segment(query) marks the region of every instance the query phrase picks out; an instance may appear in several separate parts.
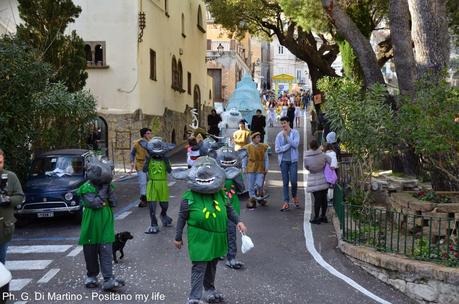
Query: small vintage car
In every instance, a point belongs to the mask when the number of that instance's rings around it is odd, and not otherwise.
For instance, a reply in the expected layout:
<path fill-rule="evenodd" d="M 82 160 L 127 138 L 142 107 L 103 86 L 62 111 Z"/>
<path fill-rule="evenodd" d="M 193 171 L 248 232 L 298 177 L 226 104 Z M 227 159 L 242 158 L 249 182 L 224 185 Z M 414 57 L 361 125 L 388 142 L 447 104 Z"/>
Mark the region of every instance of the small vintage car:
<path fill-rule="evenodd" d="M 75 191 L 86 181 L 85 166 L 86 159 L 89 155 L 89 151 L 82 149 L 65 149 L 63 150 L 57 150 L 44 153 L 34 159 L 27 180 L 24 190 L 25 196 L 25 201 L 16 207 L 16 215 L 18 218 L 30 216 L 33 217 L 44 218 L 72 214 L 78 219 L 81 217 L 81 208 L 79 198 L 75 195 Z"/>

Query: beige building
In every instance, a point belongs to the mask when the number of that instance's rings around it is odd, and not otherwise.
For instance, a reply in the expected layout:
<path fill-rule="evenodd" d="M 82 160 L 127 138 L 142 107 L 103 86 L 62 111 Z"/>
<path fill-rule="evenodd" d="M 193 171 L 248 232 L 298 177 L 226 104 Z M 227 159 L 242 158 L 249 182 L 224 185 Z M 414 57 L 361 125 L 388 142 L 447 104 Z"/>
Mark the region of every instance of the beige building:
<path fill-rule="evenodd" d="M 236 39 L 219 24 L 214 23 L 212 18 L 209 14 L 207 17 L 207 67 L 208 73 L 213 79 L 214 102 L 226 102 L 229 98 L 236 87 L 237 83 L 245 72 L 251 74 L 253 66 L 251 40 L 249 33 L 241 40 Z"/>
<path fill-rule="evenodd" d="M 97 109 L 100 116 L 98 127 L 102 130 L 100 146 L 107 149 L 111 157 L 128 162 L 128 155 L 132 140 L 139 138 L 139 129 L 143 127 L 151 127 L 156 135 L 162 136 L 165 140 L 179 144 L 186 138 L 185 134 L 193 120 L 190 111 L 194 106 L 198 110 L 202 127 L 212 103 L 212 79 L 208 75 L 205 61 L 206 53 L 206 7 L 203 0 L 137 0 L 133 1 L 119 0 L 74 0 L 75 4 L 81 7 L 82 11 L 75 23 L 69 25 L 68 31 L 75 30 L 85 41 L 88 77 L 86 86 L 97 99 Z M 2 18 L 2 20 L 20 20 L 12 14 L 11 18 Z M 0 32 L 5 27 L 1 24 Z"/>

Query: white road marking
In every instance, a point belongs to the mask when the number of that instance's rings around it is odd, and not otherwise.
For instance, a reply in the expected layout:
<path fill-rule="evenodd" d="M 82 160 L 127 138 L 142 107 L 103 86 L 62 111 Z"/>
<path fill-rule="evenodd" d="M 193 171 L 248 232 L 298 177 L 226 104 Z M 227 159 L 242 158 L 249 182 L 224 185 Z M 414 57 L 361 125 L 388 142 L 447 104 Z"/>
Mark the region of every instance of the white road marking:
<path fill-rule="evenodd" d="M 17 301 L 12 304 L 27 304 L 27 301 Z"/>
<path fill-rule="evenodd" d="M 51 260 L 16 260 L 14 261 L 6 261 L 6 268 L 11 271 L 14 270 L 41 270 L 46 268 L 53 261 Z"/>
<path fill-rule="evenodd" d="M 117 220 L 121 220 L 125 218 L 133 212 L 131 211 L 127 211 L 123 212 L 114 218 Z"/>
<path fill-rule="evenodd" d="M 83 249 L 83 247 L 81 246 L 77 246 L 76 248 L 72 250 L 69 254 L 66 255 L 69 257 L 74 257 L 80 253 Z"/>
<path fill-rule="evenodd" d="M 176 185 L 176 181 L 171 181 L 173 182 L 169 182 L 168 185 L 169 187 L 174 185 L 175 183 Z"/>
<path fill-rule="evenodd" d="M 316 249 L 314 244 L 314 240 L 311 225 L 312 224 L 308 222 L 311 217 L 312 203 L 311 194 L 306 192 L 306 187 L 304 187 L 305 201 L 304 224 L 304 232 L 306 247 L 308 251 L 319 265 L 326 269 L 330 273 L 340 279 L 365 295 L 371 298 L 377 302 L 384 304 L 391 304 L 391 303 L 379 297 L 363 287 L 353 280 L 337 270 L 332 266 L 326 262 Z M 307 133 L 306 120 L 303 127 L 304 135 L 304 151 L 308 150 L 307 149 Z M 307 171 L 303 171 L 303 176 L 305 183 L 307 180 Z M 307 121 L 309 118 L 307 115 L 306 117 Z"/>
<path fill-rule="evenodd" d="M 50 269 L 46 274 L 37 281 L 37 283 L 41 284 L 43 283 L 47 283 L 61 270 L 58 268 L 53 268 L 55 269 Z"/>
<path fill-rule="evenodd" d="M 72 245 L 34 245 L 32 246 L 9 246 L 8 249 L 8 254 L 17 254 L 38 253 L 61 253 L 67 251 L 70 247 L 71 249 Z"/>
<path fill-rule="evenodd" d="M 28 284 L 33 280 L 31 279 L 14 279 L 10 281 L 10 291 L 19 291 L 21 290 Z"/>

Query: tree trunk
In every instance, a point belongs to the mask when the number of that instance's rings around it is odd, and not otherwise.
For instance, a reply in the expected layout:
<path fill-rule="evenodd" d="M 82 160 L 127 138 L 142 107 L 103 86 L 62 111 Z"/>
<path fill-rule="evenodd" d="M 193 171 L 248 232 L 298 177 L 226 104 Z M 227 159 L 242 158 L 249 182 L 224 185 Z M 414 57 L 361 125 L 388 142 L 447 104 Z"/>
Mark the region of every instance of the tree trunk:
<path fill-rule="evenodd" d="M 375 53 L 373 50 L 369 40 L 361 32 L 353 21 L 335 0 L 322 0 L 322 3 L 326 12 L 334 25 L 338 33 L 346 39 L 352 46 L 356 54 L 361 65 L 364 76 L 365 86 L 369 87 L 377 83 L 385 84 L 384 79 L 377 62 Z"/>
<path fill-rule="evenodd" d="M 400 92 L 401 96 L 414 96 L 416 75 L 415 64 L 410 29 L 409 10 L 407 0 L 390 0 L 389 5 L 389 16 L 392 44 L 394 51 L 394 59 Z"/>
<path fill-rule="evenodd" d="M 426 72 L 438 73 L 447 66 L 449 59 L 449 44 L 448 25 L 446 19 L 446 0 L 408 0 L 412 23 L 412 34 L 415 50 L 414 58 L 417 65 L 417 73 L 418 77 L 424 76 Z M 439 78 L 432 77 L 434 80 Z"/>

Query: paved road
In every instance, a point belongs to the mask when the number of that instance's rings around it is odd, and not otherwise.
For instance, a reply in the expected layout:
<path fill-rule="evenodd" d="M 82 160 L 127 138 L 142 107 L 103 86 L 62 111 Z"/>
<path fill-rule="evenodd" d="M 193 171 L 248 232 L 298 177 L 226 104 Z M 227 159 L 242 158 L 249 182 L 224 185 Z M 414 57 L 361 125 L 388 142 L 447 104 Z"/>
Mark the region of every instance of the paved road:
<path fill-rule="evenodd" d="M 148 209 L 136 207 L 137 187 L 136 180 L 131 178 L 118 183 L 117 192 L 120 202 L 116 212 L 116 231 L 129 231 L 136 237 L 126 245 L 124 260 L 114 266 L 116 275 L 127 280 L 127 286 L 118 294 L 86 290 L 83 285 L 85 269 L 81 247 L 76 245 L 79 231 L 79 226 L 67 218 L 38 220 L 18 228 L 7 257 L 14 279 L 12 286 L 15 299 L 12 303 L 166 303 L 176 304 L 184 303 L 189 291 L 190 264 L 185 247 L 180 252 L 172 245 L 175 228 L 166 228 L 156 235 L 147 235 L 143 233 L 149 222 Z M 218 266 L 216 285 L 225 293 L 227 303 L 236 304 L 321 303 L 413 303 L 410 299 L 352 264 L 336 247 L 337 243 L 331 224 L 312 227 L 315 247 L 324 260 L 345 276 L 352 279 L 368 291 L 385 300 L 378 302 L 352 287 L 319 265 L 306 248 L 305 233 L 308 229 L 309 208 L 296 209 L 283 213 L 279 211 L 282 200 L 282 183 L 276 154 L 270 156 L 271 169 L 266 181 L 270 195 L 269 206 L 250 211 L 243 207 L 241 215 L 255 244 L 255 248 L 247 254 L 238 256 L 247 266 L 243 271 L 227 269 L 222 262 Z M 171 182 L 170 216 L 176 220 L 180 198 L 186 187 L 183 182 Z M 304 194 L 303 169 L 299 175 L 299 194 L 302 202 L 310 206 L 310 199 Z M 176 155 L 172 159 L 174 166 L 185 166 L 185 155 Z M 279 128 L 270 128 L 269 137 L 271 144 Z M 303 142 L 305 132 L 300 128 Z"/>

